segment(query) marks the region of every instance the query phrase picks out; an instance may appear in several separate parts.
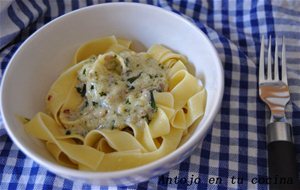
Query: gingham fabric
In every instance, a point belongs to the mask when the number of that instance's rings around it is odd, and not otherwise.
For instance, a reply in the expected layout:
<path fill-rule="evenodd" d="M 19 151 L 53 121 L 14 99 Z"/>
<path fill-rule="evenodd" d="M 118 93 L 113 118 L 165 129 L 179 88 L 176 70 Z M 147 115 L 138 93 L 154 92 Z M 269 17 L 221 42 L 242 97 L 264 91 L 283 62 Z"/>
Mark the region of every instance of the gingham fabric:
<path fill-rule="evenodd" d="M 135 2 L 151 4 L 184 16 L 199 27 L 215 45 L 224 67 L 225 75 L 225 88 L 223 101 L 221 109 L 214 122 L 211 130 L 203 142 L 193 153 L 190 157 L 166 174 L 153 178 L 148 181 L 128 187 L 109 187 L 84 184 L 59 177 L 37 164 L 21 152 L 13 143 L 7 135 L 3 126 L 0 126 L 0 189 L 137 189 L 269 189 L 264 179 L 267 175 L 267 159 L 265 127 L 269 116 L 268 111 L 263 102 L 258 98 L 257 80 L 260 39 L 262 35 L 271 36 L 286 37 L 286 50 L 288 77 L 291 95 L 291 102 L 287 107 L 287 116 L 294 127 L 294 135 L 298 156 L 300 151 L 300 0 L 244 0 L 186 1 L 144 0 Z M 2 74 L 14 53 L 27 37 L 49 21 L 66 13 L 79 8 L 109 1 L 81 0 L 16 0 L 4 7 L 9 0 L 1 0 L 0 27 L 0 58 Z M 173 180 L 166 181 L 168 178 Z"/>

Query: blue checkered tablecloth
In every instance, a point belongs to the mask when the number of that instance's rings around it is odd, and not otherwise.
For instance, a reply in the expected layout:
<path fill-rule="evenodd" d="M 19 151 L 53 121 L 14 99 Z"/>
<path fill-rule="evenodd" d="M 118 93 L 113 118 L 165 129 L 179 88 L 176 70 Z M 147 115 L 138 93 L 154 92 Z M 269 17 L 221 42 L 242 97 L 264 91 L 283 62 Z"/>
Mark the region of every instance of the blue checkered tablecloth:
<path fill-rule="evenodd" d="M 202 144 L 195 150 L 191 156 L 178 166 L 174 168 L 168 173 L 145 182 L 128 187 L 115 187 L 95 186 L 65 179 L 59 177 L 37 164 L 21 152 L 7 135 L 3 125 L 0 126 L 0 189 L 137 189 L 256 189 L 269 189 L 264 179 L 267 175 L 267 158 L 265 128 L 269 116 L 268 111 L 263 102 L 258 98 L 257 80 L 260 39 L 262 35 L 271 36 L 286 36 L 287 52 L 288 78 L 290 87 L 292 103 L 287 106 L 287 115 L 294 128 L 294 134 L 298 157 L 300 153 L 300 1 L 296 0 L 196 0 L 183 1 L 177 0 L 143 0 L 139 1 L 133 0 L 137 2 L 151 4 L 178 13 L 193 22 L 205 33 L 215 46 L 223 64 L 225 72 L 225 91 L 221 109 L 214 122 L 211 130 Z M 0 0 L 0 59 L 2 75 L 13 54 L 28 36 L 45 24 L 55 18 L 78 8 L 112 1 L 97 0 Z M 172 183 L 165 183 L 164 179 L 172 179 Z"/>

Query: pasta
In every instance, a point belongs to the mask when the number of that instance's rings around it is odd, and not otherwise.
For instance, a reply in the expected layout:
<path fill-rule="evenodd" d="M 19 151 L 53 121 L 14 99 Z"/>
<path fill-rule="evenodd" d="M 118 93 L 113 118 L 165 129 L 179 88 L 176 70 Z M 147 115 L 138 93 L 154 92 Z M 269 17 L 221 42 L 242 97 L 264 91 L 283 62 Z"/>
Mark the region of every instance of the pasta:
<path fill-rule="evenodd" d="M 156 160 L 168 154 L 176 149 L 192 124 L 204 115 L 206 100 L 206 91 L 195 77 L 187 69 L 188 62 L 186 57 L 176 53 L 161 45 L 154 45 L 146 52 L 137 53 L 130 49 L 131 41 L 117 38 L 112 36 L 91 41 L 81 46 L 77 51 L 72 62 L 53 84 L 50 89 L 46 98 L 46 105 L 47 113 L 39 112 L 29 121 L 23 120 L 26 132 L 32 136 L 43 141 L 49 151 L 60 165 L 81 170 L 96 171 L 117 171 L 140 166 Z"/>

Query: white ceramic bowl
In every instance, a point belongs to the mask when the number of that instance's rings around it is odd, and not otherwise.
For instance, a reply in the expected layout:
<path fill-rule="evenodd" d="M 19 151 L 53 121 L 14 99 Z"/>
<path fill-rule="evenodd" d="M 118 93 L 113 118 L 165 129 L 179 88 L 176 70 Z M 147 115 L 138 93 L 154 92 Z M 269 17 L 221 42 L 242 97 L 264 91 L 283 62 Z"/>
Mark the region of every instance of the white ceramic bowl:
<path fill-rule="evenodd" d="M 44 167 L 60 176 L 89 183 L 105 185 L 129 185 L 148 180 L 150 178 L 164 173 L 188 157 L 204 138 L 211 126 L 213 120 L 219 110 L 223 93 L 223 72 L 221 63 L 213 46 L 204 33 L 191 23 L 178 15 L 153 6 L 133 3 L 109 3 L 83 8 L 64 15 L 54 20 L 40 29 L 25 41 L 12 58 L 7 68 L 2 82 L 1 95 L 1 110 L 6 130 L 13 141 L 25 154 Z M 32 117 L 39 111 L 44 110 L 44 98 L 51 85 L 71 60 L 76 48 L 88 40 L 109 35 L 114 35 L 139 42 L 136 47 L 139 48 L 142 43 L 146 48 L 156 43 L 165 45 L 187 56 L 189 60 L 195 67 L 196 75 L 203 81 L 208 93 L 206 112 L 202 120 L 188 140 L 174 152 L 152 163 L 136 168 L 114 172 L 87 172 L 75 170 L 58 165 L 44 147 L 43 143 L 30 137 L 23 129 L 22 125 L 16 120 L 15 114 L 23 115 L 27 117 Z"/>

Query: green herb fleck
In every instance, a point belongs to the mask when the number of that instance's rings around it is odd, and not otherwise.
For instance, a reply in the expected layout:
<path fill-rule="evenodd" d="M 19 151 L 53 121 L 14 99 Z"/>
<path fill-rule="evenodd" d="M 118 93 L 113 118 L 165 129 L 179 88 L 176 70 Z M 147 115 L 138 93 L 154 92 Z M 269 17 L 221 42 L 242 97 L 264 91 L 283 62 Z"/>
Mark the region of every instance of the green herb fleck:
<path fill-rule="evenodd" d="M 125 58 L 125 64 L 127 68 L 129 64 L 129 59 L 127 58 Z"/>
<path fill-rule="evenodd" d="M 71 131 L 70 130 L 66 130 L 65 133 L 65 135 L 70 135 L 71 133 Z"/>
<path fill-rule="evenodd" d="M 81 87 L 77 86 L 76 88 L 77 92 L 82 96 L 80 97 L 84 97 L 86 93 L 86 84 L 82 84 L 84 85 Z"/>
<path fill-rule="evenodd" d="M 112 124 L 111 129 L 113 130 L 115 127 L 115 120 L 112 120 Z"/>
<path fill-rule="evenodd" d="M 105 96 L 108 95 L 104 92 L 100 92 L 99 95 L 101 96 Z"/>
<path fill-rule="evenodd" d="M 159 64 L 159 67 L 162 69 L 164 69 L 164 66 L 161 64 Z"/>
<path fill-rule="evenodd" d="M 98 102 L 96 102 L 92 101 L 93 106 L 97 106 L 98 104 Z"/>
<path fill-rule="evenodd" d="M 127 77 L 129 74 L 130 72 L 131 74 L 132 70 L 131 71 L 130 69 L 126 71 Z"/>
<path fill-rule="evenodd" d="M 128 100 L 130 99 L 126 99 L 125 105 L 126 104 L 130 104 L 132 103 Z"/>
<path fill-rule="evenodd" d="M 84 68 L 83 73 L 83 75 L 86 75 L 86 68 Z"/>
<path fill-rule="evenodd" d="M 149 124 L 151 120 L 149 119 L 149 115 L 148 114 L 144 116 L 142 116 L 143 120 L 144 118 L 148 124 Z"/>
<path fill-rule="evenodd" d="M 152 109 L 156 111 L 157 109 L 157 108 L 153 94 L 153 90 L 151 90 L 150 93 L 150 104 L 152 108 Z"/>
<path fill-rule="evenodd" d="M 132 83 L 141 76 L 142 73 L 139 73 L 138 75 L 127 79 L 128 82 Z"/>
<path fill-rule="evenodd" d="M 94 85 L 91 85 L 90 89 L 93 90 L 94 89 Z"/>
<path fill-rule="evenodd" d="M 127 89 L 132 90 L 136 89 L 135 88 L 134 86 L 131 86 Z"/>

